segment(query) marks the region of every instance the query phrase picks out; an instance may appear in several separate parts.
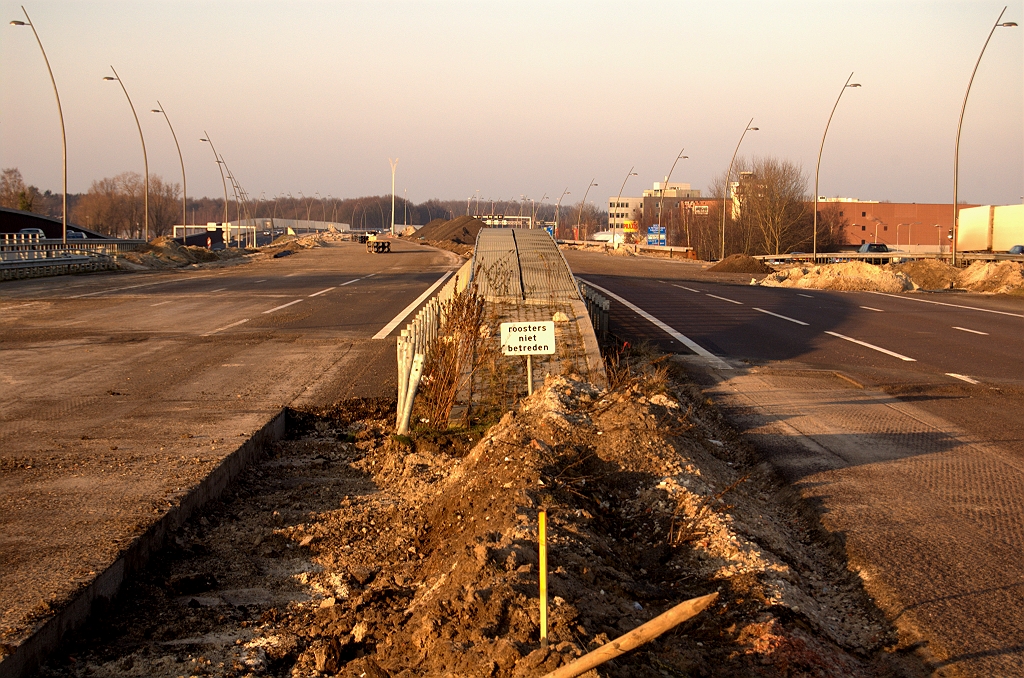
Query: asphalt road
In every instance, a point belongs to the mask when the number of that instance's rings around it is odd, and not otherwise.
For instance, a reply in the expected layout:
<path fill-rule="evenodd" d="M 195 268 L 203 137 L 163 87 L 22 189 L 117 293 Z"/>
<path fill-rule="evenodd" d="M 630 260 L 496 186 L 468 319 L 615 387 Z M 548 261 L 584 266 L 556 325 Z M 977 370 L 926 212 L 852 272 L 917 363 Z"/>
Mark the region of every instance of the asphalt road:
<path fill-rule="evenodd" d="M 1019 631 L 1024 624 L 1024 469 L 1024 374 L 1019 367 L 1024 343 L 1024 299 L 950 293 L 889 295 L 750 287 L 750 275 L 710 275 L 694 264 L 566 251 L 573 272 L 613 294 L 612 331 L 624 339 L 649 341 L 679 354 L 748 439 L 818 508 L 823 525 L 843 541 L 852 568 L 858 569 L 878 602 L 895 619 L 907 643 L 918 642 L 942 675 L 1024 675 L 1024 648 Z"/>
<path fill-rule="evenodd" d="M 9 282 L 0 285 L 0 628 L 0 644 L 16 645 L 30 630 L 109 565 L 117 553 L 284 406 L 320 406 L 348 397 L 394 396 L 395 380 L 394 338 L 372 339 L 459 261 L 450 253 L 398 242 L 392 255 L 367 254 L 363 245 L 339 242 L 279 259 L 266 258 L 241 265 L 150 273 L 73 276 Z"/>

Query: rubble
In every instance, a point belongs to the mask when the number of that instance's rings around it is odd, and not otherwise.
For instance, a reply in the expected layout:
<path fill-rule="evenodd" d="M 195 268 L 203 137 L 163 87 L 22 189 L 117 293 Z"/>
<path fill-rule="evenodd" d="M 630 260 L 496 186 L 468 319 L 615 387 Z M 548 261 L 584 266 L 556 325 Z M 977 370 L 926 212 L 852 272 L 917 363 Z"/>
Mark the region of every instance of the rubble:
<path fill-rule="evenodd" d="M 854 261 L 844 263 L 821 265 L 792 267 L 769 274 L 759 281 L 752 280 L 750 284 L 757 284 L 770 287 L 791 287 L 807 289 L 821 289 L 847 291 L 874 291 L 895 293 L 915 290 L 917 286 L 905 273 L 891 270 L 862 261 Z"/>

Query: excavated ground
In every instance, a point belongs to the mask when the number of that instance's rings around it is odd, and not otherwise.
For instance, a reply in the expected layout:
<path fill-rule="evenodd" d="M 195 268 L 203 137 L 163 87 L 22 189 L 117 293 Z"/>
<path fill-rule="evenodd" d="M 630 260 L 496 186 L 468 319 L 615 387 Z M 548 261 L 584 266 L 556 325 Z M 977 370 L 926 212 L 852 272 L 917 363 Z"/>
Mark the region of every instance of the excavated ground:
<path fill-rule="evenodd" d="M 628 655 L 597 668 L 590 676 L 923 676 L 910 649 L 897 647 L 894 633 L 812 517 L 725 424 L 711 404 L 670 360 L 635 351 L 619 354 L 611 366 L 611 388 L 603 393 L 567 376 L 549 377 L 543 388 L 485 430 L 418 431 L 409 439 L 393 437 L 394 402 L 356 400 L 323 411 L 291 413 L 288 435 L 219 502 L 182 529 L 149 569 L 42 669 L 43 676 L 539 676 L 609 641 L 686 599 L 718 590 L 720 599 L 701 615 Z M 550 646 L 539 644 L 537 513 L 549 511 Z"/>

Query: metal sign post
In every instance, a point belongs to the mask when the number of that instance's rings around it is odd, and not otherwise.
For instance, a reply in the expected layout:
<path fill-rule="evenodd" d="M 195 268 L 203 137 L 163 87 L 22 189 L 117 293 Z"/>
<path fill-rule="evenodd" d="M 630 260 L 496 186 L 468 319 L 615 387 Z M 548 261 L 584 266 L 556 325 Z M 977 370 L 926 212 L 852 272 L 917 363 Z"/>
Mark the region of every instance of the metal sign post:
<path fill-rule="evenodd" d="M 525 355 L 527 359 L 527 376 L 528 396 L 533 394 L 532 355 L 549 355 L 555 353 L 554 321 L 529 321 L 527 322 L 508 322 L 500 324 L 500 339 L 503 355 Z"/>

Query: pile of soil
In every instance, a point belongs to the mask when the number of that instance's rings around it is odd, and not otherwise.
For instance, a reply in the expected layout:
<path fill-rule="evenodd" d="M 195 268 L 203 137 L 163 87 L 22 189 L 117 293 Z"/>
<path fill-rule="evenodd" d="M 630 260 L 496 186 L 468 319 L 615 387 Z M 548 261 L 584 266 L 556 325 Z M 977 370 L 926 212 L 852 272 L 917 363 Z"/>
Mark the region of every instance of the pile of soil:
<path fill-rule="evenodd" d="M 239 259 L 247 254 L 252 254 L 256 250 L 240 249 L 227 249 L 216 251 L 196 246 L 182 246 L 169 236 L 164 236 L 155 239 L 141 246 L 135 251 L 118 255 L 118 267 L 129 270 L 178 268 L 198 264 Z"/>
<path fill-rule="evenodd" d="M 958 288 L 976 292 L 996 294 L 1004 293 L 1024 293 L 1024 264 L 1012 261 L 990 262 L 976 261 L 960 273 L 956 283 Z"/>
<path fill-rule="evenodd" d="M 846 291 L 875 291 L 893 293 L 915 290 L 917 286 L 905 273 L 891 270 L 861 261 L 853 261 L 844 263 L 805 267 L 795 267 L 784 269 L 768 275 L 759 282 L 752 280 L 751 284 L 773 287 L 791 287 L 811 289 L 824 289 Z"/>
<path fill-rule="evenodd" d="M 433 220 L 414 233 L 411 237 L 432 242 L 447 241 L 463 245 L 474 245 L 479 230 L 486 226 L 483 222 L 471 216 L 461 216 L 451 220 L 446 220 L 437 219 Z"/>
<path fill-rule="evenodd" d="M 887 265 L 883 268 L 896 272 L 904 273 L 920 288 L 926 290 L 937 290 L 950 289 L 954 287 L 960 273 L 958 269 L 942 261 L 935 259 L 924 259 L 904 263 Z"/>
<path fill-rule="evenodd" d="M 744 254 L 735 254 L 729 256 L 707 269 L 708 271 L 714 272 L 761 274 L 772 273 L 776 270 L 763 262 L 748 255 Z"/>
<path fill-rule="evenodd" d="M 539 676 L 600 646 L 686 599 L 718 591 L 716 604 L 688 623 L 589 675 L 862 676 L 896 675 L 895 662 L 909 662 L 883 650 L 896 637 L 851 574 L 795 506 L 779 499 L 783 489 L 735 439 L 698 389 L 649 364 L 612 372 L 614 388 L 604 393 L 566 376 L 555 377 L 483 435 L 464 431 L 418 432 L 410 439 L 391 437 L 394 404 L 356 400 L 322 412 L 302 414 L 292 438 L 275 446 L 271 457 L 245 474 L 226 501 L 181 529 L 172 546 L 115 606 L 41 672 L 45 676 L 273 675 L 278 676 Z M 549 646 L 539 644 L 537 524 L 540 508 L 549 513 Z"/>

